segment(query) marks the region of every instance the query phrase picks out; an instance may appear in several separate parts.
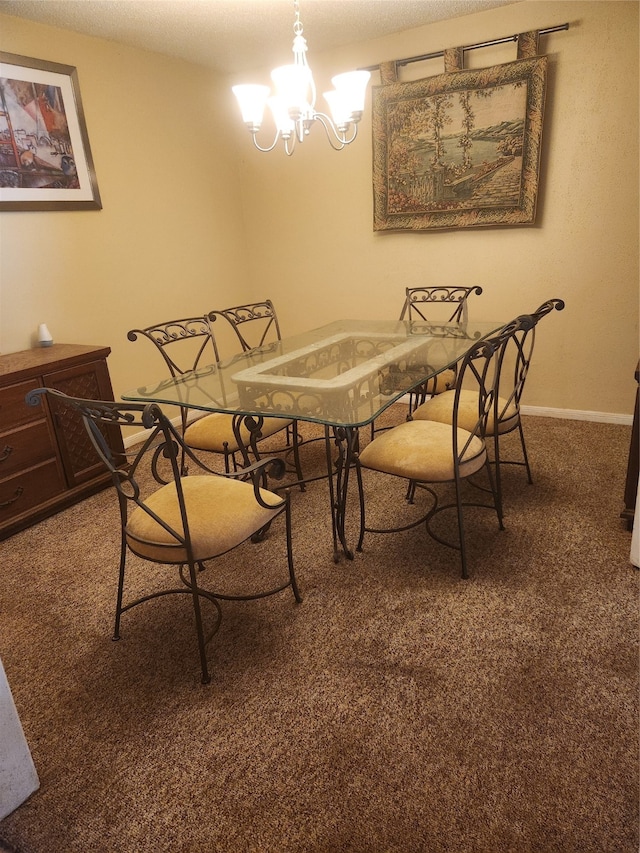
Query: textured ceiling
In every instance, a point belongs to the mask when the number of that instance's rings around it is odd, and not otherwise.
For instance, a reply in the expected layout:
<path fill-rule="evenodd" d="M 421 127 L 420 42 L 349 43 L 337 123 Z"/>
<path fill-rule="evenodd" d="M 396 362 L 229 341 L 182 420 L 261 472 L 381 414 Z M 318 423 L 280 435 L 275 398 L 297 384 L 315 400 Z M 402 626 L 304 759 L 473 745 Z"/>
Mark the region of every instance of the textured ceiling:
<path fill-rule="evenodd" d="M 236 73 L 283 62 L 283 50 L 290 49 L 293 34 L 294 0 L 0 0 L 0 12 L 155 51 L 204 65 L 224 73 Z M 518 0 L 299 0 L 300 16 L 311 51 L 319 51 L 358 41 L 371 39 L 435 22 L 510 4 Z"/>

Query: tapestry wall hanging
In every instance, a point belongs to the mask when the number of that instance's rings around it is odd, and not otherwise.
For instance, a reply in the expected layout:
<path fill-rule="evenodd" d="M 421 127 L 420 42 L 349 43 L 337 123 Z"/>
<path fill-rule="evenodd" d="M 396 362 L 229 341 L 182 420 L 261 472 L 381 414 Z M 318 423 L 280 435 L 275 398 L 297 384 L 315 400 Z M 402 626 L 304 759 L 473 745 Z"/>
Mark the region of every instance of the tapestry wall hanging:
<path fill-rule="evenodd" d="M 76 69 L 71 66 L 0 52 L 0 210 L 57 210 L 100 209 L 101 205 L 81 102 Z"/>
<path fill-rule="evenodd" d="M 412 82 L 393 82 L 373 88 L 373 160 L 374 230 L 421 230 L 498 225 L 532 224 L 535 220 L 547 70 L 547 56 L 537 56 L 483 69 L 454 71 Z"/>

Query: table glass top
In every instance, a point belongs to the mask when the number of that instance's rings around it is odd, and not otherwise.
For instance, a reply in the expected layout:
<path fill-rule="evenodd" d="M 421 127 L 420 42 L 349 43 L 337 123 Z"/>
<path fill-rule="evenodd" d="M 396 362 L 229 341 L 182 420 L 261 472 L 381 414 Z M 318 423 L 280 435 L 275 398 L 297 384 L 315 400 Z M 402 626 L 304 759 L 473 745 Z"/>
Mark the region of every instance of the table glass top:
<path fill-rule="evenodd" d="M 422 322 L 392 321 L 341 320 L 296 336 L 289 337 L 172 379 L 166 379 L 131 390 L 122 395 L 123 400 L 186 406 L 191 409 L 239 414 L 264 415 L 307 420 L 335 426 L 361 426 L 370 422 L 392 403 L 433 375 L 453 365 L 462 358 L 473 342 L 500 328 L 502 323 L 491 321 L 438 325 Z"/>

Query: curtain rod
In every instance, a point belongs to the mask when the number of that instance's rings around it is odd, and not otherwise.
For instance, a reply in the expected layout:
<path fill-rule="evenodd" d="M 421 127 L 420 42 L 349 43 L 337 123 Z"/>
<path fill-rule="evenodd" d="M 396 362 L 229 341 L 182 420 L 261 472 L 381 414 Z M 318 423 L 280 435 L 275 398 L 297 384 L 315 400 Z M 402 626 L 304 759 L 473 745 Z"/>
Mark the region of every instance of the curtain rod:
<path fill-rule="evenodd" d="M 508 36 L 462 47 L 464 52 L 505 43 L 518 41 L 518 34 L 512 36 Z M 445 50 L 442 50 L 430 53 L 394 61 L 397 66 L 404 66 L 416 62 L 423 61 L 444 56 Z M 569 22 L 564 24 L 553 26 L 538 30 L 539 35 L 543 35 L 554 32 L 569 30 Z M 380 64 L 368 66 L 361 70 L 373 71 L 379 70 Z"/>

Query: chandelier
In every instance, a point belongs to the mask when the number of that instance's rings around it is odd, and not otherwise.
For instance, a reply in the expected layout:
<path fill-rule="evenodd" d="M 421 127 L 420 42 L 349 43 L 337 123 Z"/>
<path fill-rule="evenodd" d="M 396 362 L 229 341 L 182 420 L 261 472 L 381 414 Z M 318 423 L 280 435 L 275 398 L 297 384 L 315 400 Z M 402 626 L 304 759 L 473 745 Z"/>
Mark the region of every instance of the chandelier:
<path fill-rule="evenodd" d="M 279 67 L 270 72 L 276 93 L 272 95 L 268 86 L 249 84 L 231 87 L 238 100 L 243 120 L 252 136 L 254 144 L 260 151 L 269 152 L 282 140 L 286 154 L 290 156 L 294 151 L 296 142 L 302 143 L 316 121 L 324 127 L 328 141 L 335 150 L 340 150 L 355 140 L 359 122 L 363 113 L 366 87 L 371 75 L 367 70 L 355 71 L 339 74 L 332 78 L 333 89 L 323 95 L 329 105 L 331 116 L 315 110 L 316 90 L 311 70 L 307 62 L 307 45 L 300 17 L 298 0 L 294 0 L 295 14 L 293 48 L 294 64 Z M 271 145 L 264 147 L 259 144 L 257 136 L 262 124 L 265 108 L 268 103 L 276 126 L 275 137 Z"/>

